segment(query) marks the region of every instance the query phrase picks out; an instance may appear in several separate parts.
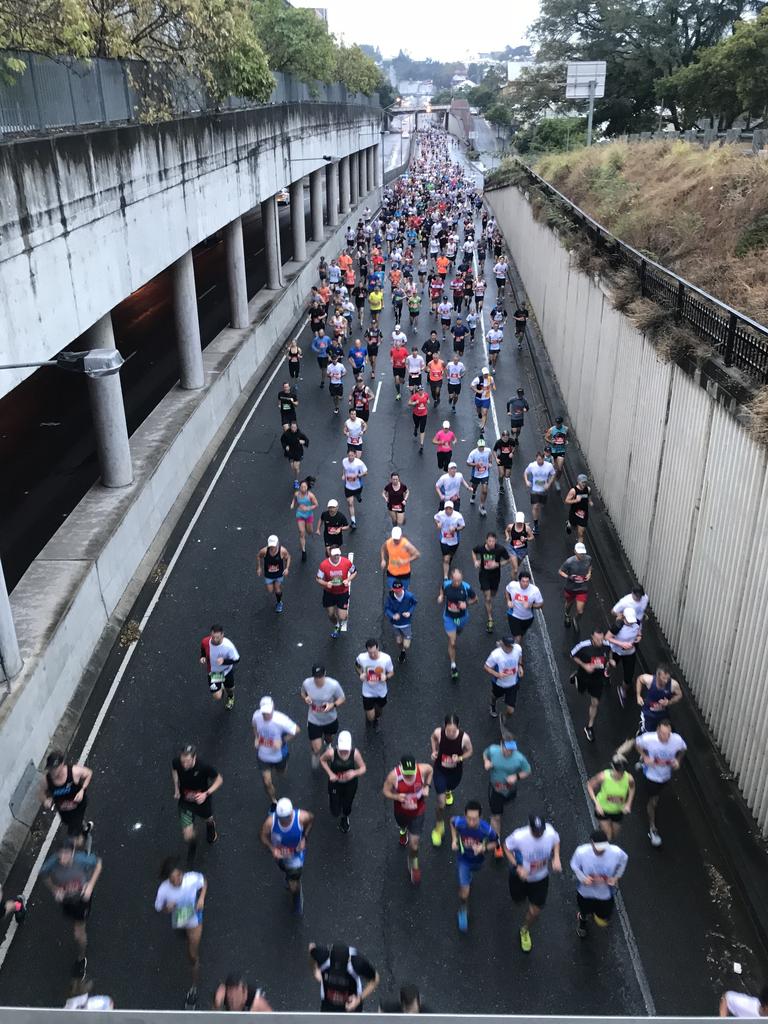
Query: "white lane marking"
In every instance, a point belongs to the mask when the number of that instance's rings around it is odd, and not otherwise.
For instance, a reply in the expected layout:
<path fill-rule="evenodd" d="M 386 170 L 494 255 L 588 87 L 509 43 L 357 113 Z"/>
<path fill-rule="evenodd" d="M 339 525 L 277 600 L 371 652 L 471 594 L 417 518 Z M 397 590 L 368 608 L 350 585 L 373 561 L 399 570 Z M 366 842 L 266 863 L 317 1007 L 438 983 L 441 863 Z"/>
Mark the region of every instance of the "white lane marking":
<path fill-rule="evenodd" d="M 225 454 L 176 548 L 165 573 L 151 599 L 139 625 L 142 632 L 153 612 L 179 558 L 222 473 L 263 398 L 286 359 L 282 356 L 267 380 Z M 75 760 L 79 763 L 85 763 L 91 751 L 121 682 L 127 670 L 137 646 L 136 641 L 128 647 L 80 754 Z M 30 897 L 43 864 L 49 853 L 59 827 L 59 822 L 56 816 L 51 824 L 31 869 L 22 894 L 27 901 Z M 0 966 L 1 970 L 19 926 L 12 919 L 0 948 Z M 310 321 L 307 317 L 299 329 L 299 335 Z"/>
<path fill-rule="evenodd" d="M 349 606 L 351 603 L 351 594 L 352 580 L 349 584 L 349 589 L 350 599 L 348 603 L 347 609 L 348 613 L 347 619 L 343 620 L 340 624 L 340 631 L 346 633 L 348 629 Z M 354 565 L 354 552 L 350 551 L 347 557 Z"/>
<path fill-rule="evenodd" d="M 581 780 L 581 786 L 593 829 L 597 827 L 592 801 L 587 790 L 588 775 L 560 679 L 560 675 L 543 612 L 540 608 L 535 613 L 539 621 L 545 654 L 552 676 L 554 687 L 563 717 L 569 741 Z M 656 1016 L 655 1004 L 648 980 L 641 962 L 639 949 L 621 893 L 617 891 L 615 895 L 615 903 L 639 989 L 648 1015 Z M 497 439 L 500 434 L 495 398 L 492 391 L 490 401 L 492 417 Z M 505 477 L 503 483 L 514 514 L 517 510 L 510 479 Z M 488 351 L 483 310 L 479 318 L 486 362 L 488 366 Z M 479 270 L 476 251 L 472 257 L 476 278 Z M 536 584 L 529 557 L 529 570 L 531 574 L 531 582 Z"/>
<path fill-rule="evenodd" d="M 372 412 L 375 413 L 377 408 L 379 398 L 382 386 L 382 381 L 379 381 L 376 388 L 375 396 L 373 405 Z"/>

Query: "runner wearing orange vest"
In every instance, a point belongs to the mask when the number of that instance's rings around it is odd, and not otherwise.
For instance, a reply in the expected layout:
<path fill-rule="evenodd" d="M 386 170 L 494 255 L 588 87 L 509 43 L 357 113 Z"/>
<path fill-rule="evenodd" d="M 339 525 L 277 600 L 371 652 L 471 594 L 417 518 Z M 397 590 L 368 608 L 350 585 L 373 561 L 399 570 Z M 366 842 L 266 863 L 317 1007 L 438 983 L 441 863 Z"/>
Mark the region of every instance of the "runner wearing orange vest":
<path fill-rule="evenodd" d="M 390 538 L 385 541 L 381 548 L 381 569 L 387 571 L 389 586 L 394 579 L 406 582 L 410 579 L 411 571 L 411 563 L 420 557 L 420 551 L 403 535 L 401 526 L 394 526 L 391 532 Z"/>

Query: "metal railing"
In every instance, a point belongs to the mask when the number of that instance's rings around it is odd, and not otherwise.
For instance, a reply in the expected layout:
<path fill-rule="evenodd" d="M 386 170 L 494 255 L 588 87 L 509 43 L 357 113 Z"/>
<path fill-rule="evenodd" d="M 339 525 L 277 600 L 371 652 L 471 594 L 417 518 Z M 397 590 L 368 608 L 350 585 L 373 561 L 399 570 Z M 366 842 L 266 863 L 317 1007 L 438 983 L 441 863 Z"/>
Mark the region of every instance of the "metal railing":
<path fill-rule="evenodd" d="M 726 366 L 740 370 L 758 385 L 768 384 L 768 328 L 727 305 L 620 240 L 518 158 L 516 163 L 533 184 L 545 194 L 555 198 L 570 217 L 580 224 L 597 249 L 602 252 L 613 266 L 630 268 L 637 275 L 641 295 L 670 310 L 677 322 L 685 325 L 706 342 L 721 356 Z"/>
<path fill-rule="evenodd" d="M 275 87 L 266 105 L 240 97 L 230 97 L 217 104 L 211 101 L 200 82 L 192 78 L 182 81 L 175 79 L 162 80 L 162 69 L 134 60 L 51 58 L 30 52 L 2 51 L 2 55 L 23 60 L 26 69 L 7 81 L 0 79 L 0 134 L 7 135 L 60 131 L 80 127 L 139 122 L 143 105 L 162 88 L 163 94 L 170 96 L 174 112 L 179 116 L 268 105 L 304 102 L 370 106 L 378 106 L 378 97 L 351 92 L 341 83 L 302 82 L 290 74 L 274 73 Z"/>

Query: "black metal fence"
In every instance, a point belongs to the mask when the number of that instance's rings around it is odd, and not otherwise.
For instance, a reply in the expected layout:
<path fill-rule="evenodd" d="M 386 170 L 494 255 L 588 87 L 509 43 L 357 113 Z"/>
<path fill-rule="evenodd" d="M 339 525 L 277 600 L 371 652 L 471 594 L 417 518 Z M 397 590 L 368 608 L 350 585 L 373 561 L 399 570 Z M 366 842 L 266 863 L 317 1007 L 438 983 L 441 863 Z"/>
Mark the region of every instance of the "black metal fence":
<path fill-rule="evenodd" d="M 702 339 L 709 343 L 722 358 L 726 366 L 738 369 L 759 385 L 768 384 L 768 328 L 720 301 L 620 240 L 520 160 L 516 163 L 524 171 L 530 182 L 544 193 L 556 199 L 570 217 L 581 224 L 586 234 L 614 266 L 629 268 L 637 274 L 641 294 L 670 311 L 677 322 L 687 326 Z"/>
<path fill-rule="evenodd" d="M 180 117 L 215 110 L 231 110 L 260 105 L 241 97 L 230 97 L 217 105 L 212 102 L 199 81 L 192 79 L 162 81 L 162 67 L 152 67 L 140 61 L 96 58 L 84 61 L 68 58 L 50 58 L 29 52 L 3 51 L 4 56 L 18 58 L 24 62 L 25 70 L 8 80 L 0 79 L 0 136 L 64 130 L 73 128 L 136 122 L 141 118 L 142 111 L 161 83 L 163 95 L 169 96 L 173 110 Z M 351 92 L 341 83 L 302 82 L 288 74 L 274 73 L 275 87 L 266 105 L 301 102 L 378 106 L 378 98 Z"/>

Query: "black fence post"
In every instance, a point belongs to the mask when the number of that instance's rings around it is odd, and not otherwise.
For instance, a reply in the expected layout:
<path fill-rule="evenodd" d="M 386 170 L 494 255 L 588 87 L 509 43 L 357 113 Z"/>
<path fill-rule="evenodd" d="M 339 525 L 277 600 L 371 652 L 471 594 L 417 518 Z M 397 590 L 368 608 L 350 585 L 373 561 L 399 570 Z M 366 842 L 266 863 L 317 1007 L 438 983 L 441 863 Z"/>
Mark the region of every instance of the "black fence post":
<path fill-rule="evenodd" d="M 676 320 L 679 324 L 683 321 L 684 313 L 685 286 L 682 281 L 678 281 L 677 291 L 676 314 Z"/>
<path fill-rule="evenodd" d="M 640 287 L 641 297 L 645 297 L 646 289 L 646 261 L 643 259 L 640 264 Z"/>
<path fill-rule="evenodd" d="M 734 348 L 735 340 L 735 335 L 737 323 L 737 317 L 736 313 L 732 312 L 729 317 L 728 323 L 724 356 L 724 362 L 727 367 L 733 365 Z"/>

